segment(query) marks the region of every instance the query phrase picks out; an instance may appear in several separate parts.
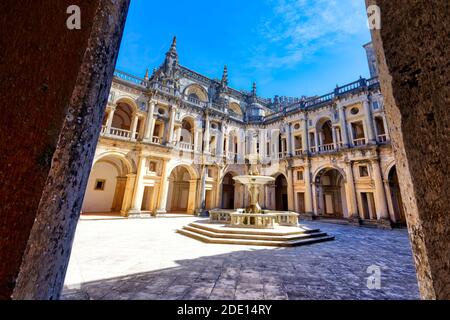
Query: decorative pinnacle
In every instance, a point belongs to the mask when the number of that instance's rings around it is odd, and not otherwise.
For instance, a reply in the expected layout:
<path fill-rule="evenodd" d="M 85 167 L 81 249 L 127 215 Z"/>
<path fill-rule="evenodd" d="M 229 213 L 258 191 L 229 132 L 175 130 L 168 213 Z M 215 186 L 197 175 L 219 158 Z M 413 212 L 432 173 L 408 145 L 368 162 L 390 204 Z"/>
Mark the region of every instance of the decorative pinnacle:
<path fill-rule="evenodd" d="M 170 48 L 171 51 L 176 51 L 177 42 L 177 38 L 178 37 L 174 36 L 171 46 L 171 50 Z"/>
<path fill-rule="evenodd" d="M 149 70 L 147 67 L 146 72 L 144 78 L 144 80 L 147 80 L 148 82 L 149 78 Z"/>
<path fill-rule="evenodd" d="M 257 94 L 257 87 L 256 82 L 253 82 L 253 87 L 252 92 L 253 96 L 256 96 Z"/>
<path fill-rule="evenodd" d="M 229 85 L 228 84 L 228 70 L 226 64 L 224 67 L 222 79 L 222 84 L 225 86 Z"/>

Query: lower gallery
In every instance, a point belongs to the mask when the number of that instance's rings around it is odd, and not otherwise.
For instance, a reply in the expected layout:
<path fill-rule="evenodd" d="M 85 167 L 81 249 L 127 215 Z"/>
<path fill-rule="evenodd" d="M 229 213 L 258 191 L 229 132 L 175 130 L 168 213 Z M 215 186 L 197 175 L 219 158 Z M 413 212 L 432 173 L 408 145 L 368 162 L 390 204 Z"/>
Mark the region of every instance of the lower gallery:
<path fill-rule="evenodd" d="M 263 209 L 296 212 L 304 219 L 327 219 L 334 222 L 376 226 L 387 228 L 405 225 L 405 220 L 389 133 L 371 44 L 366 45 L 372 79 L 361 78 L 351 84 L 336 87 L 333 92 L 322 96 L 292 98 L 276 96 L 272 99 L 258 97 L 256 83 L 249 92 L 236 90 L 228 86 L 228 69 L 224 67 L 222 79 L 210 79 L 180 65 L 174 39 L 163 65 L 141 78 L 116 70 L 82 210 L 84 214 L 112 213 L 128 217 L 147 217 L 175 213 L 194 215 L 204 214 L 213 209 L 228 209 L 245 208 L 249 203 L 249 196 L 245 187 L 234 180 L 235 176 L 249 174 L 249 163 L 254 164 L 262 175 L 274 177 L 274 182 L 263 187 L 259 201 Z"/>

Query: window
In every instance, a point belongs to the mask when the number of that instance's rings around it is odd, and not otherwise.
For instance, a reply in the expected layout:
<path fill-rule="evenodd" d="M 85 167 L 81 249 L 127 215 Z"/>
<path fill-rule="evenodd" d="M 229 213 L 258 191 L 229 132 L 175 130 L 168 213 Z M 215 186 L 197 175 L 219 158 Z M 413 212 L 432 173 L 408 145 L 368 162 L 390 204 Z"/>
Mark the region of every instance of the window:
<path fill-rule="evenodd" d="M 304 175 L 302 170 L 298 170 L 300 171 L 297 171 L 297 180 L 299 181 L 303 181 L 304 179 Z"/>
<path fill-rule="evenodd" d="M 99 191 L 103 191 L 105 188 L 106 180 L 101 179 L 97 179 L 95 183 L 94 190 Z"/>
<path fill-rule="evenodd" d="M 368 167 L 364 165 L 365 166 L 359 166 L 359 173 L 360 177 L 369 177 L 369 174 Z"/>
<path fill-rule="evenodd" d="M 149 171 L 152 172 L 156 172 L 157 163 L 153 161 L 152 160 L 149 164 Z"/>
<path fill-rule="evenodd" d="M 373 110 L 378 110 L 380 109 L 380 105 L 378 101 L 374 101 L 372 105 L 373 106 Z"/>
<path fill-rule="evenodd" d="M 300 128 L 300 124 L 296 123 L 298 124 L 295 124 L 294 128 L 295 130 L 299 130 Z"/>
<path fill-rule="evenodd" d="M 355 108 L 352 108 L 350 112 L 351 112 L 352 115 L 357 115 L 359 112 L 359 108 L 353 107 Z"/>

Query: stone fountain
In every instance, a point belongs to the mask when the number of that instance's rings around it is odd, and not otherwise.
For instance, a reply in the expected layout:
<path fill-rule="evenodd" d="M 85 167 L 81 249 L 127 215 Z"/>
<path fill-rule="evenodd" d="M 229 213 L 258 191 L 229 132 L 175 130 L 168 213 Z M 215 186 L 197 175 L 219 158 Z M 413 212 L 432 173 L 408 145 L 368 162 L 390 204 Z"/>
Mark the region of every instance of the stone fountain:
<path fill-rule="evenodd" d="M 249 192 L 250 197 L 250 205 L 246 208 L 245 213 L 254 214 L 260 214 L 263 212 L 259 204 L 259 200 L 260 188 L 265 185 L 271 182 L 275 181 L 275 178 L 268 176 L 263 176 L 259 175 L 259 173 L 256 168 L 255 170 L 250 170 L 250 174 L 248 175 L 237 176 L 233 178 L 236 181 L 241 183 L 247 187 Z"/>
<path fill-rule="evenodd" d="M 259 195 L 262 187 L 271 182 L 276 181 L 273 177 L 260 175 L 256 167 L 250 166 L 249 175 L 236 176 L 232 179 L 243 184 L 249 190 L 249 206 L 244 209 L 227 210 L 219 209 L 211 210 L 209 221 L 199 221 L 188 225 L 177 231 L 186 236 L 208 243 L 251 245 L 276 246 L 286 247 L 287 246 L 295 246 L 333 240 L 335 238 L 324 233 L 317 229 L 311 229 L 305 226 L 299 225 L 299 214 L 292 212 L 284 212 L 269 210 L 263 210 L 259 203 Z"/>

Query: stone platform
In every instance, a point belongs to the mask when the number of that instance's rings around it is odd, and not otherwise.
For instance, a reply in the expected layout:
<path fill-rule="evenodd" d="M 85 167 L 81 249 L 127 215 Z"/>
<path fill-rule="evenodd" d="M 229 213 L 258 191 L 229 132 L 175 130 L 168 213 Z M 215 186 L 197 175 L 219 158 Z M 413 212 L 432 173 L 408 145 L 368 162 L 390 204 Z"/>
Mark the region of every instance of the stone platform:
<path fill-rule="evenodd" d="M 242 245 L 273 246 L 280 247 L 292 247 L 334 240 L 334 237 L 322 232 L 318 229 L 311 229 L 303 226 L 295 227 L 289 227 L 279 226 L 274 229 L 254 229 L 234 228 L 224 224 L 215 224 L 207 222 L 194 222 L 176 231 L 181 234 L 201 241 L 207 243 Z"/>

